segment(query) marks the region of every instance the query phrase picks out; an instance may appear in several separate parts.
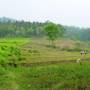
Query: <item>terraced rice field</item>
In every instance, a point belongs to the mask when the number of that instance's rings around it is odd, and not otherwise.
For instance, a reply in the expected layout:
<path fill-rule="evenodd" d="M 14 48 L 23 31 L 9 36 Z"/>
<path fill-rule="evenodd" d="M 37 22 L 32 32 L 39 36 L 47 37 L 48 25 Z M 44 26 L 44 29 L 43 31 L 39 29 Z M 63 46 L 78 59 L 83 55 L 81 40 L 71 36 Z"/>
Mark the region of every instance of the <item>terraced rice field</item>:
<path fill-rule="evenodd" d="M 89 59 L 90 61 L 90 56 L 89 52 L 87 53 L 89 54 L 80 56 L 80 51 L 72 51 L 62 50 L 59 47 L 55 48 L 48 47 L 48 44 L 46 43 L 35 40 L 33 41 L 30 39 L 23 38 L 19 38 L 17 39 L 6 39 L 0 40 L 0 90 L 90 90 L 90 64 Z M 76 63 L 77 58 L 82 60 L 81 64 Z M 89 50 L 89 48 L 87 49 Z"/>

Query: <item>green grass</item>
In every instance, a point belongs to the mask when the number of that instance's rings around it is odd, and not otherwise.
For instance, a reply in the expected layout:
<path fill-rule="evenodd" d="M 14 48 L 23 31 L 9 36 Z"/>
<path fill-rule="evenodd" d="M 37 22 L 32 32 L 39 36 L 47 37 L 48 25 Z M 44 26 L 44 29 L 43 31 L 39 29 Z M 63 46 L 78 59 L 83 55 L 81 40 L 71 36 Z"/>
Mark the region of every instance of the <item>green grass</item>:
<path fill-rule="evenodd" d="M 75 45 L 76 41 L 68 41 L 67 44 L 70 45 L 71 49 L 69 48 L 66 49 L 66 46 L 65 49 L 62 50 L 61 48 L 62 47 L 57 45 L 61 44 L 60 45 L 63 43 L 63 46 L 67 45 L 65 43 L 65 41 L 60 41 L 60 43 L 59 42 L 59 41 L 56 42 L 56 46 L 58 47 L 54 48 L 48 47 L 48 41 L 44 39 L 37 40 L 37 39 L 32 40 L 27 38 L 18 38 L 12 39 L 8 38 L 6 39 L 0 39 L 0 64 L 7 63 L 32 63 L 43 62 L 54 61 L 69 60 L 76 60 L 80 58 L 84 60 L 87 59 L 89 60 L 90 58 L 90 54 L 84 55 L 86 56 L 81 56 L 80 53 L 81 52 L 77 50 Z M 90 48 L 88 47 L 87 47 L 88 49 Z M 80 42 L 79 43 L 80 45 Z"/>
<path fill-rule="evenodd" d="M 15 38 L 17 39 L 1 39 L 0 42 L 0 64 L 5 63 L 14 62 L 18 62 L 21 57 L 22 57 L 21 52 L 21 48 L 20 47 L 25 44 L 31 41 L 28 40 L 30 39 L 21 38 L 23 39 L 19 38 Z"/>
<path fill-rule="evenodd" d="M 45 62 L 52 61 L 71 60 L 76 60 L 79 58 L 86 60 L 86 59 L 90 60 L 90 56 L 89 52 L 87 55 L 80 56 L 80 51 L 76 50 L 75 51 L 73 50 L 77 47 L 72 45 L 76 45 L 75 42 L 71 41 L 67 44 L 69 45 L 70 43 L 70 47 L 69 49 L 66 45 L 64 51 L 62 51 L 61 46 L 58 45 L 62 43 L 57 43 L 57 47 L 55 48 L 48 47 L 48 41 L 42 40 L 33 40 L 25 38 L 17 38 L 15 39 L 1 39 L 0 42 L 0 64 L 5 64 L 5 66 L 0 65 L 0 90 L 85 90 L 90 90 L 90 68 L 90 62 L 82 62 L 82 64 L 72 63 L 65 64 L 65 63 L 60 64 L 56 64 L 52 65 L 53 64 L 47 65 L 47 63 L 43 66 L 39 66 L 39 65 L 31 67 L 26 67 L 22 66 L 22 67 L 19 66 L 15 68 L 15 67 L 8 66 L 7 63 L 30 63 Z M 71 51 L 67 51 L 71 48 L 72 49 Z M 80 46 L 80 48 L 83 48 L 83 46 Z M 88 49 L 89 51 L 89 47 L 85 47 Z M 65 40 L 64 43 L 65 45 Z M 89 42 L 88 43 L 89 45 Z"/>
<path fill-rule="evenodd" d="M 68 90 L 66 89 L 73 90 L 82 90 L 86 87 L 87 88 L 89 88 L 89 89 L 85 89 L 85 90 L 89 90 L 90 89 L 90 74 L 89 70 L 90 72 L 90 63 L 82 63 L 82 65 L 76 64 L 68 64 L 54 65 L 44 66 L 32 67 L 28 68 L 22 67 L 13 68 L 9 67 L 3 68 L 5 67 L 0 67 L 0 90 Z"/>
<path fill-rule="evenodd" d="M 76 44 L 75 43 L 78 43 L 76 41 L 75 42 L 73 41 L 73 45 L 71 45 L 72 44 L 72 41 L 68 41 L 67 43 L 69 42 L 68 46 L 70 44 L 70 46 L 72 46 L 71 49 L 67 47 L 67 50 L 65 49 L 65 50 L 62 50 L 60 46 L 58 46 L 58 45 L 62 44 L 64 42 L 65 43 L 65 41 L 64 41 L 61 43 L 60 41 L 60 44 L 56 42 L 56 46 L 57 46 L 56 48 L 51 48 L 51 47 L 48 47 L 48 41 L 44 39 L 44 40 L 43 39 L 37 40 L 36 38 L 35 40 L 32 40 L 32 42 L 31 43 L 28 43 L 22 47 L 23 56 L 27 56 L 25 57 L 25 61 L 24 62 L 28 62 L 28 63 L 36 63 L 36 62 L 47 62 L 47 61 L 76 60 L 80 58 L 85 60 L 85 59 L 90 59 L 90 53 L 87 54 L 87 55 L 84 55 L 82 56 L 80 55 L 80 51 L 81 49 L 79 51 L 74 49 L 77 49 L 76 46 L 75 46 Z M 85 50 L 83 49 L 84 46 L 81 47 L 80 45 L 80 48 L 82 48 L 83 50 Z M 85 48 L 90 49 L 88 47 Z M 80 42 L 79 43 L 80 43 Z M 82 43 L 82 42 L 81 42 Z M 79 47 L 78 47 L 79 48 Z M 74 50 L 75 50 L 75 51 Z"/>

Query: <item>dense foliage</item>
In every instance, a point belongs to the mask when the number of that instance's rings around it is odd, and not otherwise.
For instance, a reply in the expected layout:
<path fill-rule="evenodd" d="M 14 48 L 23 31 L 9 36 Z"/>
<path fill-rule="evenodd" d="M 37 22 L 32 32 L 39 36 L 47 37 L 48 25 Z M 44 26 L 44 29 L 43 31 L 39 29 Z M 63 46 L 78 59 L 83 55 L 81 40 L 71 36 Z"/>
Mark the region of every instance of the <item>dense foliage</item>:
<path fill-rule="evenodd" d="M 7 18 L 3 17 L 5 18 L 1 18 L 0 21 L 0 36 L 1 38 L 6 37 L 43 37 L 45 36 L 44 27 L 44 26 L 48 24 L 48 22 L 43 23 L 37 22 L 28 22 L 21 20 L 23 21 L 18 21 L 11 19 Z M 74 39 L 83 40 L 90 40 L 90 36 L 89 32 L 90 34 L 90 29 L 88 28 L 82 28 L 70 26 L 63 26 L 63 27 L 65 30 L 64 38 Z M 59 27 L 59 31 L 61 31 L 61 26 L 60 24 L 56 25 Z M 60 32 L 59 34 L 60 38 L 62 34 Z"/>
<path fill-rule="evenodd" d="M 63 27 L 66 29 L 65 35 L 63 35 L 67 38 L 75 40 L 81 40 L 85 41 L 86 39 L 86 41 L 90 40 L 90 28 L 82 28 L 70 26 L 69 27 L 67 26 Z"/>
<path fill-rule="evenodd" d="M 62 26 L 59 26 L 51 22 L 48 22 L 46 26 L 45 24 L 44 30 L 45 29 L 46 36 L 48 37 L 49 43 L 51 41 L 52 42 L 51 44 L 53 47 L 54 45 L 55 47 L 54 42 L 58 37 L 60 37 L 60 33 L 62 36 L 64 29 L 63 30 Z"/>

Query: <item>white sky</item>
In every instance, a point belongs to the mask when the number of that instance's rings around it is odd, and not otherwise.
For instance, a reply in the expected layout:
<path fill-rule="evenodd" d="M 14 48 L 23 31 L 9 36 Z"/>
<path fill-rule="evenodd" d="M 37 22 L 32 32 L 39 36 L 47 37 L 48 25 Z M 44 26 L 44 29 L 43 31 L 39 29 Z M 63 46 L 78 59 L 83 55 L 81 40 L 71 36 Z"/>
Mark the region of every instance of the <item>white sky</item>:
<path fill-rule="evenodd" d="M 41 22 L 49 20 L 55 22 L 55 23 L 59 23 L 65 25 L 72 25 L 86 27 L 90 27 L 90 0 L 0 0 L 0 17 L 4 16 L 16 19 L 20 19 L 21 21 L 21 19 L 33 21 L 39 21 Z"/>

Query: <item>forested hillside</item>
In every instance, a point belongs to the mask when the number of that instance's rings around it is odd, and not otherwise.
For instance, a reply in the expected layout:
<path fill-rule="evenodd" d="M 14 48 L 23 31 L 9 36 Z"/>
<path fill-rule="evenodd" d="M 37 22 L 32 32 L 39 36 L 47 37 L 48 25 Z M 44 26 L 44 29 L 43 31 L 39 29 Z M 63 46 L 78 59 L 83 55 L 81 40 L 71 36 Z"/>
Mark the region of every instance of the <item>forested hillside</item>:
<path fill-rule="evenodd" d="M 4 17 L 2 18 L 0 18 L 0 38 L 7 37 L 43 37 L 45 36 L 44 27 L 47 23 L 47 22 L 42 23 L 38 22 L 32 22 L 22 21 L 24 20 L 20 21 Z M 82 28 L 71 26 L 65 26 L 58 24 L 58 26 L 63 26 L 65 30 L 64 34 L 64 38 L 72 39 L 77 40 L 90 40 L 90 34 L 89 36 L 90 30 L 90 28 Z"/>

